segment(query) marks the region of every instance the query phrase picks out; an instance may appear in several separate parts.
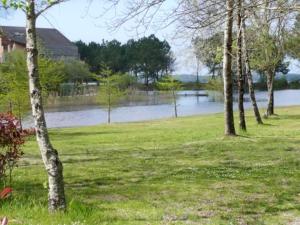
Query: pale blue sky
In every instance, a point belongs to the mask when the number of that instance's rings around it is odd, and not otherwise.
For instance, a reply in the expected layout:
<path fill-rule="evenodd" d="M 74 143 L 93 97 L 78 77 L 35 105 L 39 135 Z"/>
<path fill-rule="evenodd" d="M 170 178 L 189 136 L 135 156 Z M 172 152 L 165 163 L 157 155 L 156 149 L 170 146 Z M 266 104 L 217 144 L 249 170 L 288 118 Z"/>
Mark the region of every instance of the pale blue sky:
<path fill-rule="evenodd" d="M 47 27 L 56 28 L 72 41 L 82 40 L 86 42 L 94 41 L 101 43 L 102 39 L 109 40 L 116 39 L 122 42 L 126 42 L 129 38 L 137 38 L 145 35 L 149 35 L 153 33 L 161 39 L 166 39 L 171 45 L 177 59 L 176 66 L 176 73 L 190 73 L 195 74 L 196 64 L 191 50 L 189 36 L 186 40 L 173 38 L 177 28 L 173 26 L 163 30 L 159 30 L 151 28 L 145 32 L 138 32 L 133 28 L 134 24 L 133 22 L 127 24 L 123 26 L 118 30 L 113 32 L 108 29 L 107 22 L 110 22 L 112 17 L 114 17 L 114 10 L 112 10 L 104 17 L 98 17 L 103 11 L 102 1 L 92 1 L 94 2 L 89 8 L 88 1 L 84 0 L 72 0 L 56 6 L 51 9 L 43 16 L 38 19 L 37 24 L 38 27 Z M 18 11 L 14 11 L 7 16 L 6 18 L 0 17 L 0 25 L 21 26 L 25 26 L 25 18 L 23 12 Z M 299 65 L 293 65 L 291 68 L 291 72 L 299 72 Z M 206 71 L 203 67 L 202 73 L 206 73 Z M 167 8 L 172 3 L 166 5 Z M 122 6 L 119 10 L 123 11 Z"/>

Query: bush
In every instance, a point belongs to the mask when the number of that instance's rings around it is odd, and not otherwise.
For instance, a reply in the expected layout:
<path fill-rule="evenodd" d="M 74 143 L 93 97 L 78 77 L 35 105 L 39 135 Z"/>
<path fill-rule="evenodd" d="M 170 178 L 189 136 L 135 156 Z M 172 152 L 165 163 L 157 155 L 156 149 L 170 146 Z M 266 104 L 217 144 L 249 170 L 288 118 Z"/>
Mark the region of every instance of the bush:
<path fill-rule="evenodd" d="M 279 90 L 288 88 L 288 84 L 287 80 L 285 76 L 283 76 L 279 78 L 274 80 L 274 88 L 275 90 Z"/>
<path fill-rule="evenodd" d="M 206 90 L 213 91 L 217 91 L 222 93 L 224 92 L 224 88 L 223 79 L 221 78 L 216 78 L 214 79 L 210 79 L 206 85 L 206 87 L 205 85 Z"/>
<path fill-rule="evenodd" d="M 294 89 L 300 89 L 300 81 L 293 81 L 289 83 L 289 88 Z"/>
<path fill-rule="evenodd" d="M 9 181 L 11 184 L 12 172 L 13 168 L 15 167 L 17 162 L 23 154 L 21 150 L 21 146 L 25 143 L 25 138 L 34 132 L 31 130 L 24 130 L 21 128 L 20 121 L 16 117 L 9 113 L 6 114 L 2 113 L 0 115 L 0 182 L 6 184 L 7 171 L 9 174 Z"/>

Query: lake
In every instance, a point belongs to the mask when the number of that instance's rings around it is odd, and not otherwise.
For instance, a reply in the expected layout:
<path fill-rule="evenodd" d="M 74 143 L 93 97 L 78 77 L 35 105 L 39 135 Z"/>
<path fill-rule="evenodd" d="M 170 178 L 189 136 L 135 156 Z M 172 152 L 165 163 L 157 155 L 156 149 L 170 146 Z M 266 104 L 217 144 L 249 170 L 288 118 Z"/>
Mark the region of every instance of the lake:
<path fill-rule="evenodd" d="M 174 108 L 169 98 L 167 101 L 163 96 L 154 92 L 150 92 L 147 94 L 141 93 L 144 97 L 142 101 L 129 100 L 113 110 L 111 114 L 111 118 L 112 122 L 127 122 L 153 120 L 158 119 L 174 117 Z M 66 107 L 62 107 L 47 109 L 46 114 L 47 124 L 49 128 L 83 126 L 102 124 L 107 122 L 107 112 L 99 107 L 94 105 L 85 105 L 75 106 L 69 105 Z M 209 97 L 205 96 L 195 96 L 199 94 L 205 94 L 205 91 L 180 91 L 177 98 L 178 104 L 178 115 L 181 116 L 208 114 L 223 112 L 223 102 L 215 101 Z M 300 90 L 283 90 L 279 91 L 275 91 L 275 106 L 287 106 L 300 105 Z M 257 91 L 256 95 L 259 107 L 264 109 L 267 105 L 267 92 L 263 92 Z M 28 117 L 24 123 L 25 127 L 32 126 L 32 118 Z M 246 100 L 245 107 L 247 109 L 251 108 L 251 102 L 248 101 L 249 96 L 245 95 Z M 235 110 L 238 108 L 236 102 L 234 105 Z M 145 95 L 148 96 L 145 100 Z"/>

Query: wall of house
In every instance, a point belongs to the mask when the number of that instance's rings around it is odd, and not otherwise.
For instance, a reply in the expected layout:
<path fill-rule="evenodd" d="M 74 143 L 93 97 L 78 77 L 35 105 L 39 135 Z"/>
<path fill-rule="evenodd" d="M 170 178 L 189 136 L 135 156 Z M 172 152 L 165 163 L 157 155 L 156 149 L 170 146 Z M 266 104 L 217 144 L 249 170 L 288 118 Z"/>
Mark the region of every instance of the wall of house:
<path fill-rule="evenodd" d="M 13 47 L 12 50 L 25 50 L 25 46 L 17 43 L 13 43 Z"/>
<path fill-rule="evenodd" d="M 0 62 L 3 62 L 4 58 L 4 49 L 3 42 L 3 38 L 0 37 Z"/>
<path fill-rule="evenodd" d="M 7 40 L 5 37 L 0 37 L 0 63 L 2 63 L 4 61 L 5 53 L 10 52 L 14 50 L 25 50 L 25 46 L 14 42 L 12 41 Z"/>

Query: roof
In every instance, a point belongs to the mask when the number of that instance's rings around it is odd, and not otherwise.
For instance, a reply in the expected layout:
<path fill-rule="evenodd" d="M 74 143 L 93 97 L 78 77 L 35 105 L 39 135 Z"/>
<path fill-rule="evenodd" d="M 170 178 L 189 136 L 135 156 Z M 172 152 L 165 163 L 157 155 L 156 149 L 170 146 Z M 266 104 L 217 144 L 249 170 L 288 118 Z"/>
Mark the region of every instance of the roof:
<path fill-rule="evenodd" d="M 50 52 L 51 56 L 55 58 L 62 57 L 74 57 L 78 58 L 78 47 L 69 40 L 61 33 L 58 30 L 50 28 L 36 28 L 38 41 L 40 41 L 42 46 L 48 51 Z M 9 39 L 17 43 L 24 45 L 26 44 L 26 32 L 25 27 L 3 26 L 1 26 L 1 32 Z"/>

